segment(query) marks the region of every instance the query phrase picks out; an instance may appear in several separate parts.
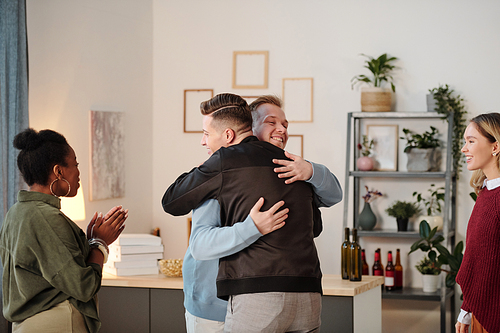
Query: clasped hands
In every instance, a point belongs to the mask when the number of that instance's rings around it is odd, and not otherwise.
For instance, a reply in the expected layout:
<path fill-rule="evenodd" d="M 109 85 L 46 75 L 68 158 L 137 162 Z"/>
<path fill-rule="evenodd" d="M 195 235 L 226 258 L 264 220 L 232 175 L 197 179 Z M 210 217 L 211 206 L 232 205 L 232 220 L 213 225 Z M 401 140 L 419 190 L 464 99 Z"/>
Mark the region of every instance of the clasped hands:
<path fill-rule="evenodd" d="M 125 222 L 128 217 L 128 209 L 124 210 L 122 206 L 115 206 L 103 216 L 103 214 L 95 212 L 93 217 L 87 227 L 87 239 L 98 238 L 104 241 L 108 245 L 114 242 L 122 232 L 125 227 Z"/>

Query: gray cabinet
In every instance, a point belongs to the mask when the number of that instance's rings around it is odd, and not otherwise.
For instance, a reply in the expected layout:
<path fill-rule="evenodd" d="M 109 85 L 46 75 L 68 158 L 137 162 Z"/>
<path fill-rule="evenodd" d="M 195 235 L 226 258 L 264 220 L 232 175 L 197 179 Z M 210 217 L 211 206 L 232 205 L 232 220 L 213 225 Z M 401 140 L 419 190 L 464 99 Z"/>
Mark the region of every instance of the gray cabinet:
<path fill-rule="evenodd" d="M 446 161 L 444 171 L 438 172 L 375 171 L 356 171 L 356 161 L 360 154 L 356 144 L 361 143 L 361 126 L 365 120 L 382 120 L 396 124 L 403 121 L 407 123 L 417 119 L 427 121 L 432 125 L 443 121 L 443 116 L 435 112 L 352 112 L 348 114 L 347 127 L 346 170 L 345 179 L 344 214 L 343 227 L 357 227 L 356 222 L 360 212 L 361 191 L 359 182 L 363 178 L 373 178 L 397 181 L 399 187 L 405 182 L 414 179 L 429 179 L 429 184 L 435 181 L 444 181 L 445 193 L 445 202 L 443 212 L 443 227 L 442 234 L 445 239 L 443 243 L 448 249 L 453 250 L 455 245 L 456 197 L 457 192 L 455 172 L 452 168 L 452 159 L 451 144 L 446 145 Z M 440 301 L 441 317 L 440 322 L 441 332 L 446 332 L 446 304 L 449 299 L 451 306 L 451 330 L 454 326 L 456 317 L 454 309 L 455 298 L 454 289 L 446 289 L 443 276 L 442 288 L 435 293 L 423 293 L 422 288 L 404 288 L 400 291 L 382 293 L 382 299 L 408 299 L 413 300 Z M 408 232 L 398 232 L 394 230 L 386 230 L 366 231 L 358 230 L 359 237 L 370 237 L 368 241 L 373 241 L 383 243 L 384 239 L 396 238 L 419 239 L 418 231 Z M 447 142 L 451 143 L 453 130 L 453 113 L 448 117 L 447 134 L 446 132 Z M 349 218 L 349 208 L 352 208 L 352 219 Z"/>

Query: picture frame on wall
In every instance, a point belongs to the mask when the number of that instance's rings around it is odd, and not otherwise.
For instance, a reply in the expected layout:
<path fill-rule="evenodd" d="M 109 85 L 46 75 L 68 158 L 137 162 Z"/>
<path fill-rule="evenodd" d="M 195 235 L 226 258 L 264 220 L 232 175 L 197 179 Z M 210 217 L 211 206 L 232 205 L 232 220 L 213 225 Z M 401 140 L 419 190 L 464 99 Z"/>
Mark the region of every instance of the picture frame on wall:
<path fill-rule="evenodd" d="M 261 96 L 241 96 L 242 98 L 246 100 L 247 104 L 249 105 L 258 98 Z"/>
<path fill-rule="evenodd" d="M 283 109 L 287 116 L 288 122 L 313 122 L 313 78 L 283 78 L 282 83 L 282 87 Z"/>
<path fill-rule="evenodd" d="M 184 125 L 183 129 L 184 133 L 203 133 L 202 128 L 202 117 L 200 110 L 200 106 L 201 102 L 211 99 L 213 96 L 213 89 L 184 89 Z"/>
<path fill-rule="evenodd" d="M 369 141 L 374 139 L 374 144 L 372 157 L 375 162 L 375 170 L 384 171 L 397 171 L 398 167 L 398 125 L 375 125 L 369 124 L 366 128 L 366 134 Z"/>
<path fill-rule="evenodd" d="M 288 138 L 288 141 L 285 150 L 295 155 L 298 155 L 303 158 L 304 156 L 303 142 L 304 138 L 303 135 L 294 134 L 290 134 Z"/>
<path fill-rule="evenodd" d="M 232 89 L 268 89 L 269 56 L 269 51 L 233 51 L 233 58 Z"/>

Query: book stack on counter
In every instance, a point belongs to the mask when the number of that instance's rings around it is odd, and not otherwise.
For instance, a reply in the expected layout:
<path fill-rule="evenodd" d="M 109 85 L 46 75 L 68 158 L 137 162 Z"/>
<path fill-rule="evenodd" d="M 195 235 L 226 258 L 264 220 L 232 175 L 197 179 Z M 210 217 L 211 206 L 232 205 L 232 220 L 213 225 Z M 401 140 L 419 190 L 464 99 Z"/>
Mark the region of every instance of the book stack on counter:
<path fill-rule="evenodd" d="M 154 274 L 158 274 L 158 260 L 163 258 L 163 245 L 160 237 L 148 234 L 121 234 L 114 243 L 109 246 L 109 254 L 107 263 L 103 266 L 103 272 L 119 276 L 145 275 Z"/>

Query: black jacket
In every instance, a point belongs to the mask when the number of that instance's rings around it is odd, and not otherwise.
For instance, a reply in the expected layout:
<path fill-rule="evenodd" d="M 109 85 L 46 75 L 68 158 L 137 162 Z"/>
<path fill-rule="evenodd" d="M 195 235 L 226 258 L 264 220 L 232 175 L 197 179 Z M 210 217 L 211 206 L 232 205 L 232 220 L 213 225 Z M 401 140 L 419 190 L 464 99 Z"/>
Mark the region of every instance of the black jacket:
<path fill-rule="evenodd" d="M 219 201 L 221 208 L 221 219 L 223 226 L 229 226 L 235 221 L 243 221 L 259 198 L 264 196 L 265 202 L 261 210 L 266 210 L 279 200 L 283 200 L 290 211 L 284 227 L 262 237 L 245 249 L 235 254 L 221 259 L 217 281 L 218 297 L 227 299 L 229 295 L 263 292 L 322 292 L 320 263 L 314 242 L 313 222 L 314 218 L 318 219 L 319 210 L 314 203 L 313 188 L 307 183 L 301 181 L 287 184 L 272 170 L 277 166 L 271 162 L 273 158 L 286 159 L 283 150 L 269 143 L 259 141 L 256 137 L 252 136 L 243 140 L 241 144 L 219 149 L 202 165 L 180 176 L 167 190 L 162 200 L 164 210 L 173 215 L 184 215 L 208 199 L 214 198 Z"/>

